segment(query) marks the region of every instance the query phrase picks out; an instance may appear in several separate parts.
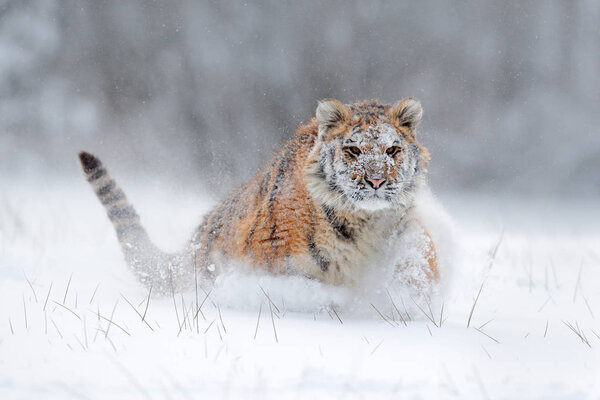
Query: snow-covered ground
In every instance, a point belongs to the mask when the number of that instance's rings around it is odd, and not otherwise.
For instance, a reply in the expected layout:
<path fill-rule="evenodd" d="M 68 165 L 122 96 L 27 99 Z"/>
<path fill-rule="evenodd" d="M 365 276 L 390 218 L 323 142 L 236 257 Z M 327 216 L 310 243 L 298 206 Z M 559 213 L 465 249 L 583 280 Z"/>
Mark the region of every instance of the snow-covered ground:
<path fill-rule="evenodd" d="M 333 398 L 354 399 L 383 398 L 600 399 L 600 202 L 540 200 L 454 195 L 441 196 L 456 224 L 457 258 L 452 280 L 442 297 L 421 311 L 408 298 L 390 292 L 392 300 L 365 304 L 370 313 L 357 314 L 340 307 L 321 307 L 345 293 L 297 278 L 233 277 L 222 294 L 188 293 L 165 298 L 150 297 L 125 266 L 112 227 L 83 178 L 56 182 L 3 182 L 0 191 L 0 398 L 259 398 L 268 399 Z M 212 202 L 190 192 L 130 187 L 123 185 L 155 241 L 169 251 L 183 244 Z M 196 301 L 203 304 L 195 319 Z"/>

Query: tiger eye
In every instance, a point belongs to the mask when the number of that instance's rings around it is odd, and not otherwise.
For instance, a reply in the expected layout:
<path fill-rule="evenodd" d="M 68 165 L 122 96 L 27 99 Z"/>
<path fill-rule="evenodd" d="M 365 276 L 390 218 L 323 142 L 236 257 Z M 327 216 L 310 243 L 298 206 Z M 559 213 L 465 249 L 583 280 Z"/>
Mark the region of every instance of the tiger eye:
<path fill-rule="evenodd" d="M 386 154 L 392 157 L 395 157 L 400 151 L 400 147 L 396 146 L 392 146 L 386 150 Z"/>
<path fill-rule="evenodd" d="M 344 151 L 348 153 L 353 156 L 357 156 L 361 154 L 361 149 L 355 146 L 350 146 L 348 147 L 344 147 Z"/>

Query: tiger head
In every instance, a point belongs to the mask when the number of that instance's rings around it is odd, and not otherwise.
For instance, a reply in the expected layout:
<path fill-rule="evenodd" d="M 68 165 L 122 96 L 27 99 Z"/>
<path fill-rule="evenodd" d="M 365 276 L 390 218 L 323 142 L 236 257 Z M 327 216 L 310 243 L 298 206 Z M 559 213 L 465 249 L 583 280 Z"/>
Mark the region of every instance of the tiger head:
<path fill-rule="evenodd" d="M 408 98 L 391 107 L 374 101 L 367 101 L 345 105 L 335 100 L 325 100 L 320 102 L 316 111 L 316 121 L 318 125 L 318 136 L 310 157 L 306 176 L 308 186 L 312 196 L 326 205 L 342 209 L 375 211 L 388 208 L 408 205 L 416 188 L 423 182 L 429 157 L 428 150 L 416 141 L 415 130 L 422 117 L 422 109 L 419 100 Z"/>

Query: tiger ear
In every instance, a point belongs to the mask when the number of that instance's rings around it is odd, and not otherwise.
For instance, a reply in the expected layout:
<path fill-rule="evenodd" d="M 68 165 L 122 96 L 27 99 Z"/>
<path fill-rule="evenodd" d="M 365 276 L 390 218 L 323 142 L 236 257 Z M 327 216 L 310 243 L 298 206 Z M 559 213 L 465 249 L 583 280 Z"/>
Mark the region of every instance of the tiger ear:
<path fill-rule="evenodd" d="M 319 101 L 316 111 L 316 118 L 319 124 L 319 138 L 327 130 L 338 125 L 349 118 L 349 113 L 345 106 L 337 100 L 329 99 Z"/>
<path fill-rule="evenodd" d="M 419 100 L 412 98 L 406 98 L 395 105 L 389 112 L 390 117 L 395 120 L 398 125 L 409 128 L 410 130 L 414 130 L 421 120 L 423 111 Z"/>

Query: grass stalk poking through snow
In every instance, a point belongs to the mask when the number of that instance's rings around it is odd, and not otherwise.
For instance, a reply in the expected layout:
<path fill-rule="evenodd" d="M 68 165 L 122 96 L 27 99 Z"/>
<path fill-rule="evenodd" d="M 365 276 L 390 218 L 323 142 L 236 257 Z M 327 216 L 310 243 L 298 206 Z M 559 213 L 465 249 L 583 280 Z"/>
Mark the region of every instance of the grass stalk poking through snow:
<path fill-rule="evenodd" d="M 428 307 L 431 314 L 431 315 L 424 311 L 422 307 L 411 297 L 411 299 L 413 302 L 418 308 L 427 318 L 429 320 L 435 325 L 433 326 L 439 327 L 435 320 L 435 319 L 431 310 L 429 299 L 427 302 Z"/>
<path fill-rule="evenodd" d="M 23 272 L 25 279 L 27 282 L 33 293 L 36 304 L 38 301 L 37 296 L 32 284 L 32 283 L 28 278 L 24 271 Z"/>
<path fill-rule="evenodd" d="M 72 276 L 72 274 L 71 274 L 68 281 L 65 292 L 62 304 L 65 304 L 68 293 L 70 287 Z"/>
<path fill-rule="evenodd" d="M 393 327 L 396 326 L 390 322 L 388 318 L 383 315 L 372 303 L 370 303 L 371 307 L 377 312 L 382 319 Z"/>
<path fill-rule="evenodd" d="M 150 297 L 152 292 L 152 286 L 150 286 L 150 287 L 147 299 L 146 306 L 144 312 L 142 316 L 142 320 L 146 321 L 145 320 L 145 319 L 148 309 L 150 301 Z"/>
<path fill-rule="evenodd" d="M 277 344 L 278 342 L 278 338 L 275 324 L 273 316 L 273 312 L 272 307 L 270 302 L 269 301 L 269 305 L 272 322 L 273 329 L 276 342 Z"/>
<path fill-rule="evenodd" d="M 71 313 L 77 318 L 80 320 L 81 320 L 81 317 L 76 313 L 65 305 L 60 303 L 53 300 L 54 303 L 59 306 L 67 310 Z"/>
<path fill-rule="evenodd" d="M 100 285 L 100 283 L 98 283 L 95 288 L 91 297 L 89 301 L 90 306 L 91 305 L 93 300 Z"/>
<path fill-rule="evenodd" d="M 393 307 L 401 320 L 406 327 L 407 325 L 406 321 L 397 307 L 388 289 L 386 289 L 387 294 Z"/>
<path fill-rule="evenodd" d="M 122 294 L 121 295 L 121 296 L 131 307 L 141 319 L 149 328 L 152 332 L 153 331 L 155 330 L 153 329 L 139 312 L 135 306 Z"/>
<path fill-rule="evenodd" d="M 259 309 L 259 311 L 256 325 L 254 337 L 254 340 L 256 340 L 261 315 L 262 308 L 262 304 L 261 302 Z"/>
<path fill-rule="evenodd" d="M 50 294 L 52 289 L 53 282 L 51 282 L 47 295 L 44 305 L 43 310 L 44 312 L 46 309 L 47 303 L 49 299 Z"/>
<path fill-rule="evenodd" d="M 591 348 L 589 341 L 585 335 L 585 334 L 580 328 L 577 322 L 575 322 L 575 326 L 567 322 L 563 321 L 562 321 L 573 333 L 579 337 L 581 341 L 589 347 Z"/>
<path fill-rule="evenodd" d="M 484 283 L 483 281 L 482 283 L 475 299 L 468 317 L 467 328 L 469 328 L 475 308 L 481 293 Z"/>
<path fill-rule="evenodd" d="M 332 304 L 331 308 L 333 312 L 341 324 L 343 324 L 343 322 L 335 309 L 335 308 Z"/>
<path fill-rule="evenodd" d="M 488 270 L 491 269 L 495 261 L 497 254 L 498 251 L 503 240 L 504 234 L 504 229 L 503 229 L 496 244 L 490 253 L 489 258 Z"/>
<path fill-rule="evenodd" d="M 24 314 L 25 330 L 28 331 L 28 327 L 27 312 L 25 299 L 23 294 L 23 306 Z"/>

